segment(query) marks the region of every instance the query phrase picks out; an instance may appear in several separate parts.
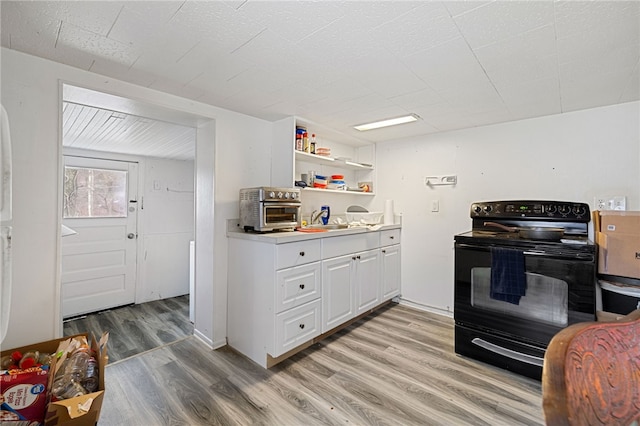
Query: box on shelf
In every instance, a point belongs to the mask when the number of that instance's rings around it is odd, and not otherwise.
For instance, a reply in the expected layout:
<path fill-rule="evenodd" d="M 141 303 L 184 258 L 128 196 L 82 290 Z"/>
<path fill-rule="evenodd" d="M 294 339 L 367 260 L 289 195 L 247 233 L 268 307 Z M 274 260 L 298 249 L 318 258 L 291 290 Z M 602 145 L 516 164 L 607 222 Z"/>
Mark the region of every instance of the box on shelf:
<path fill-rule="evenodd" d="M 37 424 L 43 424 L 47 426 L 95 426 L 98 420 L 103 401 L 105 388 L 104 383 L 104 369 L 108 361 L 106 344 L 109 336 L 105 333 L 100 340 L 91 339 L 91 348 L 96 352 L 99 375 L 99 382 L 98 391 L 88 394 L 53 402 L 48 402 L 46 409 L 42 413 L 43 423 L 40 418 Z M 18 348 L 4 350 L 0 353 L 0 357 L 9 356 L 16 351 L 24 353 L 35 351 L 48 354 L 56 354 L 60 347 L 66 347 L 71 339 L 83 337 L 88 340 L 87 333 L 74 336 L 66 337 L 33 344 Z M 45 392 L 48 399 L 55 373 L 62 363 L 56 359 L 52 364 L 45 380 L 46 386 Z M 14 423 L 21 424 L 21 420 L 14 422 L 2 419 L 2 426 L 10 426 Z M 2 393 L 10 389 L 9 382 L 2 381 Z M 37 384 L 30 382 L 26 385 L 31 389 Z M 12 408 L 3 405 L 3 411 L 6 407 L 10 412 Z"/>
<path fill-rule="evenodd" d="M 594 213 L 594 223 L 596 234 L 596 241 L 598 245 L 598 272 L 602 274 L 640 279 L 640 212 L 630 211 L 602 211 Z"/>

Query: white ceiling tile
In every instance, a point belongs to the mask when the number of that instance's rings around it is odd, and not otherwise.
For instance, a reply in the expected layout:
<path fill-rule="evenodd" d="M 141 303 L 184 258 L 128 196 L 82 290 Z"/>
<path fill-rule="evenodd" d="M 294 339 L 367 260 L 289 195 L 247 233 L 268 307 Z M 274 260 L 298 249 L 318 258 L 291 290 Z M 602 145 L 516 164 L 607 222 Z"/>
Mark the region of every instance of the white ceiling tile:
<path fill-rule="evenodd" d="M 66 22 L 87 31 L 104 36 L 106 36 L 124 5 L 126 1 L 25 1 L 20 3 L 20 7 L 24 12 L 30 16 L 46 15 L 52 18 Z"/>
<path fill-rule="evenodd" d="M 384 47 L 400 57 L 410 56 L 418 52 L 432 48 L 461 36 L 458 29 L 448 12 L 440 2 L 428 2 L 419 7 L 408 12 L 403 15 L 376 28 L 372 32 Z"/>
<path fill-rule="evenodd" d="M 424 0 L 411 1 L 407 0 L 403 1 L 361 1 L 343 0 L 335 3 L 344 15 L 341 19 L 346 25 L 346 27 L 360 33 L 367 33 L 385 23 L 394 20 L 398 17 L 418 8 L 424 5 Z M 332 27 L 327 27 L 322 30 L 327 31 Z"/>
<path fill-rule="evenodd" d="M 464 80 L 474 76 L 480 76 L 480 78 L 485 79 L 484 72 L 479 65 L 475 56 L 466 43 L 462 38 L 458 38 L 428 50 L 424 51 L 418 53 L 402 59 L 409 69 L 436 90 L 446 90 L 453 86 L 457 86 L 460 79 Z M 445 76 L 458 74 L 462 78 L 457 78 L 450 80 Z M 479 77 L 469 80 L 470 84 Z"/>
<path fill-rule="evenodd" d="M 507 84 L 515 84 L 519 81 L 536 80 L 552 76 L 557 76 L 558 72 L 556 48 L 556 40 L 554 27 L 549 25 L 506 39 L 473 50 L 477 58 L 490 79 L 495 83 L 500 82 L 507 82 Z"/>
<path fill-rule="evenodd" d="M 625 91 L 630 77 L 634 74 L 634 69 L 621 69 L 608 73 L 597 74 L 569 72 L 561 74 L 560 85 L 563 112 L 579 110 L 580 109 L 592 108 L 599 105 L 610 105 L 619 102 L 621 97 Z"/>
<path fill-rule="evenodd" d="M 640 1 L 555 1 L 555 7 L 557 36 L 561 39 L 572 35 L 594 33 L 604 38 L 615 37 L 617 33 L 631 35 L 635 32 L 636 38 L 638 29 L 640 14 Z"/>
<path fill-rule="evenodd" d="M 500 96 L 507 106 L 509 110 L 513 110 L 513 108 L 528 104 L 534 104 L 537 110 L 541 104 L 551 109 L 551 110 L 560 112 L 560 88 L 556 77 L 550 77 L 542 79 L 522 81 L 515 83 L 509 83 L 503 82 L 495 84 Z"/>
<path fill-rule="evenodd" d="M 480 113 L 484 110 L 492 111 L 493 110 L 499 110 L 504 108 L 504 103 L 494 87 L 488 84 L 479 84 L 474 87 L 455 88 L 445 91 L 439 93 L 445 101 L 461 111 L 465 111 L 469 113 Z"/>
<path fill-rule="evenodd" d="M 343 13 L 337 3 L 331 2 L 309 1 L 260 1 L 248 0 L 237 9 L 240 19 L 255 23 L 260 27 L 268 28 L 290 43 L 294 43 L 322 29 L 333 21 L 341 17 Z"/>
<path fill-rule="evenodd" d="M 196 41 L 207 40 L 212 47 L 229 53 L 241 47 L 267 28 L 243 18 L 235 9 L 225 2 L 215 1 L 185 1 L 177 12 L 167 24 L 178 39 L 188 44 Z"/>
<path fill-rule="evenodd" d="M 107 58 L 122 64 L 131 65 L 139 57 L 141 52 L 134 49 L 127 45 L 100 35 L 95 34 L 76 26 L 63 21 L 56 44 L 56 48 L 64 48 L 84 54 L 88 54 L 97 57 Z"/>
<path fill-rule="evenodd" d="M 160 44 L 164 53 L 171 57 L 184 53 L 184 49 L 194 45 L 199 40 L 187 32 L 175 22 L 169 21 L 172 16 L 177 12 L 176 2 L 160 2 L 162 5 L 158 8 L 152 6 L 159 2 L 137 1 L 128 3 L 122 11 L 109 33 L 109 38 L 131 46 L 142 51 L 155 50 Z M 172 6 L 168 9 L 164 4 Z"/>
<path fill-rule="evenodd" d="M 393 103 L 405 109 L 410 110 L 424 106 L 437 104 L 443 101 L 442 97 L 435 91 L 431 87 L 426 88 L 412 91 L 412 92 L 389 98 Z"/>
<path fill-rule="evenodd" d="M 463 36 L 472 48 L 476 48 L 544 26 L 554 24 L 554 6 L 552 1 L 529 1 L 517 2 L 517 7 L 514 7 L 514 3 L 507 1 L 495 1 L 474 9 L 454 18 Z"/>
<path fill-rule="evenodd" d="M 476 112 L 472 112 L 468 114 L 467 118 L 476 126 L 480 126 L 493 124 L 506 122 L 514 120 L 509 111 L 503 107 L 502 108 L 477 110 Z"/>
<path fill-rule="evenodd" d="M 479 7 L 481 7 L 489 3 L 494 0 L 488 1 L 481 1 L 477 0 L 471 1 L 465 0 L 467 1 L 450 1 L 442 2 L 447 9 L 452 17 L 454 17 L 468 12 Z"/>

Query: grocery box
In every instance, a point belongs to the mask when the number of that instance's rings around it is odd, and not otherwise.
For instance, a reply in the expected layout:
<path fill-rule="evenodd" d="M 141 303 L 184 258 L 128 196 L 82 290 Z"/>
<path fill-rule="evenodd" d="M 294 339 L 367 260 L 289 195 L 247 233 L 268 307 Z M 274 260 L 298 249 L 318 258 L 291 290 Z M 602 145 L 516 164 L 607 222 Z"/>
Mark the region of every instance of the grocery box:
<path fill-rule="evenodd" d="M 640 279 L 640 212 L 624 211 L 601 211 L 594 220 L 598 250 L 598 270 L 600 274 Z"/>
<path fill-rule="evenodd" d="M 103 401 L 105 388 L 104 383 L 104 369 L 108 361 L 106 345 L 109 335 L 105 333 L 100 340 L 91 339 L 91 348 L 97 353 L 96 360 L 98 365 L 99 377 L 98 391 L 84 395 L 58 401 L 51 401 L 49 394 L 55 373 L 61 366 L 63 360 L 55 358 L 46 377 L 46 400 L 45 411 L 41 414 L 44 420 L 34 424 L 43 424 L 47 426 L 95 426 L 98 420 Z M 81 338 L 89 339 L 86 334 L 72 336 L 29 345 L 22 347 L 0 351 L 0 357 L 8 356 L 17 351 L 23 354 L 36 351 L 45 354 L 56 354 L 63 348 L 68 346 L 72 339 Z M 22 420 L 14 421 L 2 419 L 1 425 L 6 426 L 24 424 Z M 15 417 L 4 412 L 5 407 L 10 414 L 12 407 L 7 407 L 3 404 L 3 415 Z M 2 385 L 2 392 L 10 389 L 8 382 Z M 29 391 L 42 388 L 30 386 Z"/>

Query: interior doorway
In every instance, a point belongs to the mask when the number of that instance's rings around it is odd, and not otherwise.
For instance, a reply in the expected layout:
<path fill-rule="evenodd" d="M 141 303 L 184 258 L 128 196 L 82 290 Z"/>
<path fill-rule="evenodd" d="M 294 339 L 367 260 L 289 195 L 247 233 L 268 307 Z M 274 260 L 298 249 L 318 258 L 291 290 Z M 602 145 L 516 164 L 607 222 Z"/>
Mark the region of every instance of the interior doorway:
<path fill-rule="evenodd" d="M 116 293 L 127 294 L 127 298 L 101 297 L 99 292 L 91 296 L 97 299 L 113 299 L 101 307 L 86 302 L 86 295 L 81 296 L 85 299 L 85 307 L 70 309 L 67 296 L 73 294 L 67 284 L 69 260 L 66 255 L 73 239 L 82 232 L 88 233 L 91 228 L 79 219 L 64 218 L 62 223 L 79 234 L 61 239 L 62 255 L 62 316 L 67 317 L 117 305 L 138 304 L 158 300 L 168 300 L 164 305 L 176 307 L 176 301 L 186 300 L 181 295 L 190 293 L 189 279 L 190 273 L 189 242 L 195 239 L 195 157 L 196 129 L 204 117 L 166 109 L 155 105 L 63 84 L 63 112 L 69 112 L 73 117 L 63 117 L 63 154 L 90 161 L 96 158 L 114 160 L 121 163 L 139 163 L 134 159 L 141 158 L 139 169 L 129 171 L 140 178 L 138 196 L 126 201 L 139 213 L 137 224 L 124 233 L 127 243 L 133 239 L 138 267 L 134 269 L 134 297 L 126 284 L 106 286 Z M 187 217 L 180 229 L 168 232 L 164 215 L 168 217 Z M 167 286 L 156 285 L 163 277 L 169 281 L 177 277 L 176 281 L 184 281 L 184 293 Z M 86 290 L 86 286 L 75 285 L 76 294 Z M 157 266 L 146 268 L 144 263 L 155 260 Z M 185 177 L 185 170 L 189 170 L 188 163 L 191 168 L 190 176 Z M 185 329 L 194 329 L 190 322 Z M 160 214 L 153 214 L 154 207 Z M 96 270 L 101 267 L 97 260 Z M 180 254 L 169 255 L 173 251 Z"/>

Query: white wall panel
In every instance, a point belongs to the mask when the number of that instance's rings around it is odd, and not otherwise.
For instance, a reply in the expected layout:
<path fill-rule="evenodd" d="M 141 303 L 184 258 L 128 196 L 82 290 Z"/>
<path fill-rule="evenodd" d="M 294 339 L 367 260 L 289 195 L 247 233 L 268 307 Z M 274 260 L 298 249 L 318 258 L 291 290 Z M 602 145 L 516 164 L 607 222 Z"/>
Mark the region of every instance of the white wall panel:
<path fill-rule="evenodd" d="M 445 133 L 378 144 L 377 153 L 378 158 L 376 200 L 373 205 L 381 210 L 385 199 L 394 199 L 396 214 L 402 214 L 402 294 L 403 298 L 419 306 L 453 313 L 453 236 L 472 228 L 469 213 L 470 204 L 475 201 L 509 199 L 552 199 L 585 202 L 593 206 L 595 195 L 626 195 L 628 210 L 640 210 L 640 102 L 632 102 L 613 106 Z M 424 176 L 454 174 L 458 176 L 458 185 L 429 187 L 424 185 Z M 440 212 L 431 212 L 431 200 L 439 200 Z"/>

